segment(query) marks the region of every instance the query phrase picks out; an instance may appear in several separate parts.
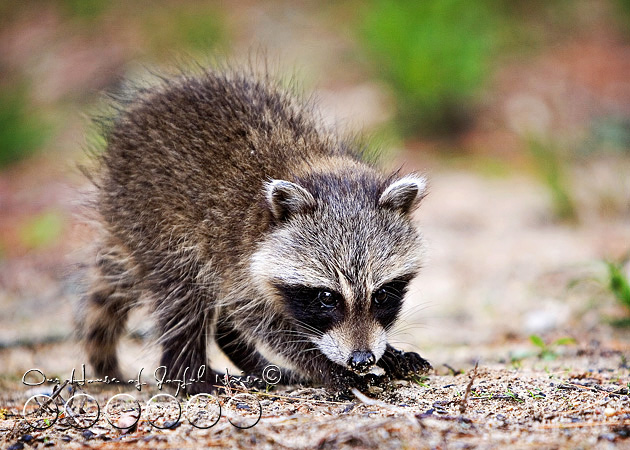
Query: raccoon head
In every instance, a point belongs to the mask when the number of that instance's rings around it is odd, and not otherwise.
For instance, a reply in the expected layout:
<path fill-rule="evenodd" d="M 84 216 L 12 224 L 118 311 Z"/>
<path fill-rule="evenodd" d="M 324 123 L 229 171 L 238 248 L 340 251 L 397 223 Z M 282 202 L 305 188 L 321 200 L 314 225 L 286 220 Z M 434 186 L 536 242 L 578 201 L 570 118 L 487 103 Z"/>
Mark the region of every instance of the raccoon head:
<path fill-rule="evenodd" d="M 291 181 L 271 180 L 265 185 L 266 201 L 274 222 L 266 238 L 260 244 L 252 259 L 251 272 L 259 287 L 278 309 L 301 334 L 287 339 L 308 340 L 330 360 L 353 371 L 364 372 L 375 364 L 385 351 L 388 331 L 394 324 L 400 312 L 407 286 L 420 268 L 421 244 L 420 236 L 411 222 L 410 213 L 425 195 L 427 183 L 423 177 L 411 175 L 396 179 L 386 178 L 374 170 L 354 163 L 351 167 L 325 171 L 312 171 Z"/>

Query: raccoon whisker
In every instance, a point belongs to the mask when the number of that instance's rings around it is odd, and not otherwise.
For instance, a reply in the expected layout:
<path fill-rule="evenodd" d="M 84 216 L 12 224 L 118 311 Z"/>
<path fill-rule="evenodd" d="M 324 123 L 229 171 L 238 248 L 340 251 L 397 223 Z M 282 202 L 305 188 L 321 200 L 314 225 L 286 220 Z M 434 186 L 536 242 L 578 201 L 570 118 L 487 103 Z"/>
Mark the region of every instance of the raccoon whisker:
<path fill-rule="evenodd" d="M 310 334 L 304 331 L 298 330 L 284 330 L 280 332 L 284 335 L 297 335 L 310 336 Z"/>
<path fill-rule="evenodd" d="M 310 342 L 312 343 L 314 338 L 313 336 L 307 335 L 293 334 L 295 335 L 287 335 L 286 338 L 288 339 L 287 342 Z M 298 340 L 292 340 L 289 338 L 295 338 Z"/>
<path fill-rule="evenodd" d="M 289 332 L 283 331 L 283 334 L 288 335 L 293 335 L 307 337 L 313 337 L 317 338 L 321 337 L 322 333 L 317 330 L 293 330 Z"/>
<path fill-rule="evenodd" d="M 321 337 L 324 333 L 312 326 L 304 322 L 297 319 L 294 319 L 294 321 L 297 325 L 298 327 L 303 328 L 311 332 L 317 337 Z"/>
<path fill-rule="evenodd" d="M 431 308 L 435 306 L 435 302 L 431 301 L 424 301 L 420 302 L 414 302 L 406 307 L 405 310 L 410 311 L 414 311 L 418 309 L 422 309 Z"/>
<path fill-rule="evenodd" d="M 312 340 L 290 340 L 285 342 L 290 343 L 308 343 L 312 344 L 313 343 Z"/>
<path fill-rule="evenodd" d="M 320 350 L 318 347 L 313 347 L 301 351 L 300 353 L 305 353 L 315 351 L 320 351 L 320 354 L 317 355 L 317 357 L 325 357 L 325 356 Z"/>
<path fill-rule="evenodd" d="M 402 339 L 414 339 L 414 334 L 408 333 L 395 333 L 388 335 L 390 343 L 394 342 L 399 343 L 404 343 L 407 342 Z"/>
<path fill-rule="evenodd" d="M 425 325 L 419 322 L 417 323 L 409 323 L 395 324 L 387 331 L 393 333 L 398 333 L 402 331 L 409 331 L 414 330 L 421 329 L 425 328 Z"/>
<path fill-rule="evenodd" d="M 423 311 L 431 308 L 434 306 L 434 302 L 421 302 L 423 303 L 415 304 L 415 305 L 403 308 L 400 318 L 401 318 L 413 315 L 421 311 Z"/>

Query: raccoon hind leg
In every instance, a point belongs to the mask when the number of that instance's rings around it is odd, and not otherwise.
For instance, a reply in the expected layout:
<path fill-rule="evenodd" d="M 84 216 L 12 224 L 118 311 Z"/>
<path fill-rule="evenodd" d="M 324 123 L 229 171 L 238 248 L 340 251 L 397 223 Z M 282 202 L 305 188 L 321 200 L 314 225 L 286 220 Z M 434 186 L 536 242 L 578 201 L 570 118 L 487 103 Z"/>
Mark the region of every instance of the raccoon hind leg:
<path fill-rule="evenodd" d="M 140 291 L 137 286 L 137 280 L 136 269 L 127 250 L 109 238 L 102 246 L 94 265 L 90 270 L 90 285 L 88 290 L 81 300 L 81 308 L 77 320 L 77 329 L 90 364 L 99 376 L 106 376 L 122 379 L 122 375 L 119 367 L 116 347 L 121 334 L 125 331 L 127 318 L 130 311 L 138 302 L 140 295 Z"/>

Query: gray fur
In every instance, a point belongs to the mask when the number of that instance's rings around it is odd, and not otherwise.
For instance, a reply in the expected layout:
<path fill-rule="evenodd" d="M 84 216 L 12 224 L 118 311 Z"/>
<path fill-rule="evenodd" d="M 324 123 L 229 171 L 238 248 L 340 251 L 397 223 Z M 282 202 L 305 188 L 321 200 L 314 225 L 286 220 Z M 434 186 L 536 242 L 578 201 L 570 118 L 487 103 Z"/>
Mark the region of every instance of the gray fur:
<path fill-rule="evenodd" d="M 284 381 L 335 383 L 351 375 L 343 361 L 350 350 L 372 351 L 392 376 L 404 377 L 431 367 L 416 354 L 397 352 L 386 344 L 386 328 L 372 316 L 374 290 L 402 276 L 407 280 L 419 271 L 421 240 L 408 215 L 424 195 L 424 178 L 387 176 L 372 165 L 361 161 L 356 144 L 327 131 L 310 105 L 280 89 L 267 78 L 236 71 L 208 72 L 195 76 L 182 76 L 141 92 L 127 103 L 105 132 L 107 147 L 92 177 L 98 188 L 96 204 L 103 231 L 99 253 L 91 272 L 91 288 L 85 298 L 80 330 L 91 364 L 102 375 L 120 376 L 115 347 L 128 313 L 144 294 L 151 299 L 163 349 L 162 361 L 172 376 L 195 373 L 199 365 L 207 364 L 207 340 L 212 338 L 243 371 L 258 375 L 269 362 L 281 362 L 290 369 L 283 372 Z M 326 333 L 296 320 L 277 286 L 329 290 L 342 294 L 344 313 Z M 214 379 L 192 386 L 192 391 L 208 390 Z"/>

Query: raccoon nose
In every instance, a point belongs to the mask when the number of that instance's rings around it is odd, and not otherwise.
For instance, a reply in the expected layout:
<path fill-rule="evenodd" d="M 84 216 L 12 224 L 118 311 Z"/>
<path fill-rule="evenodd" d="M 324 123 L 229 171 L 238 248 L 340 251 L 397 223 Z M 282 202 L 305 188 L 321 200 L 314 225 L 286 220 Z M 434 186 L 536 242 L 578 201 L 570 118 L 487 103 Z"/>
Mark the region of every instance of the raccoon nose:
<path fill-rule="evenodd" d="M 373 353 L 369 351 L 354 351 L 349 358 L 348 365 L 354 370 L 361 371 L 359 372 L 365 371 L 369 368 L 374 365 L 376 361 L 375 357 Z"/>

